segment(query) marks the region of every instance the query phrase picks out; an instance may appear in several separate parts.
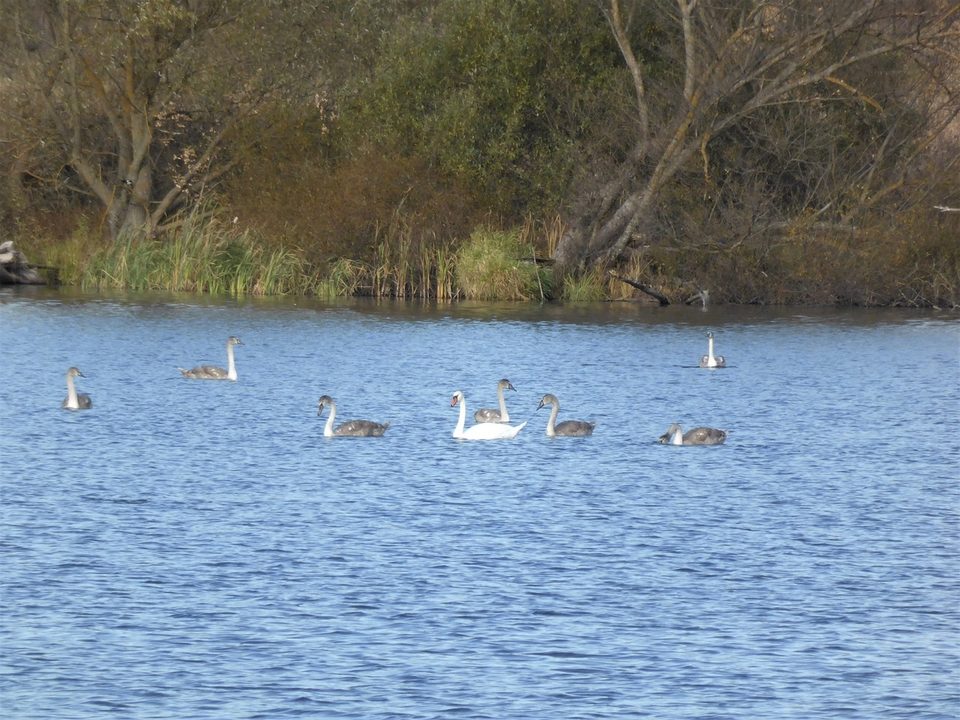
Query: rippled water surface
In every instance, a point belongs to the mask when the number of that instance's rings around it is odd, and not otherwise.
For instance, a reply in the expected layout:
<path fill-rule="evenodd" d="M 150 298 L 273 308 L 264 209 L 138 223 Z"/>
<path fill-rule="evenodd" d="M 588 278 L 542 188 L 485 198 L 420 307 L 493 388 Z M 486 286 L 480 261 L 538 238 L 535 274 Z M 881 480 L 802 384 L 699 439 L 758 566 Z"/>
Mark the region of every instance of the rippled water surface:
<path fill-rule="evenodd" d="M 957 314 L 931 312 L 656 308 L 619 304 L 567 308 L 491 305 L 220 303 L 201 298 L 72 296 L 41 290 L 0 291 L 0 564 L 0 714 L 5 718 L 769 718 L 956 718 L 960 712 L 960 325 Z M 511 379 L 510 415 L 529 425 L 512 441 L 470 443 L 453 440 L 452 391 L 464 390 L 469 410 L 494 405 L 496 380 Z M 392 422 L 385 438 L 323 438 L 315 401 L 324 393 L 337 399 L 340 419 L 361 418 Z M 591 439 L 548 439 L 538 401 L 545 391 L 560 396 L 562 417 L 596 421 Z M 673 421 L 728 429 L 727 444 L 710 448 L 662 446 L 655 440 Z M 181 380 L 175 368 L 225 360 L 224 341 L 239 335 L 237 383 Z M 80 366 L 95 408 L 80 413 L 61 410 L 65 370 Z M 697 367 L 711 329 L 730 367 L 710 372 Z"/>

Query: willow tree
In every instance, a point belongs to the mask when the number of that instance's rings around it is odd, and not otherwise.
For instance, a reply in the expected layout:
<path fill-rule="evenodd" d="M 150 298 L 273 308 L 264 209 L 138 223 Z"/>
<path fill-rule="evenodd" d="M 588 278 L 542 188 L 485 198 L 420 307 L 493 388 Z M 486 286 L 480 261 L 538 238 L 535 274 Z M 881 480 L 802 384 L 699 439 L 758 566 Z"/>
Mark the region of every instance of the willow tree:
<path fill-rule="evenodd" d="M 633 101 L 629 119 L 619 129 L 629 138 L 615 164 L 611 163 L 584 196 L 555 254 L 559 266 L 569 271 L 617 262 L 630 248 L 652 242 L 650 235 L 660 198 L 681 172 L 700 164 L 704 175 L 711 173 L 711 154 L 716 147 L 768 110 L 790 106 L 812 107 L 830 97 L 855 104 L 871 104 L 882 112 L 882 104 L 858 87 L 856 70 L 881 58 L 896 58 L 899 63 L 913 62 L 934 81 L 957 37 L 958 5 L 934 0 L 838 0 L 828 3 L 796 0 L 596 0 L 627 68 Z M 856 189 L 864 199 L 884 192 L 883 176 L 860 167 Z M 881 159 L 888 150 L 889 137 L 880 133 L 875 139 L 874 158 Z M 933 134 L 943 129 L 955 115 L 941 112 Z M 831 217 L 840 205 L 829 202 L 814 211 Z M 946 91 L 947 107 L 960 107 L 956 96 Z M 929 142 L 929 135 L 916 140 L 918 144 Z M 825 125 L 818 132 L 831 132 Z M 817 113 L 807 113 L 815 122 Z"/>
<path fill-rule="evenodd" d="M 56 0 L 13 0 L 0 10 L 7 41 L 1 51 L 10 81 L 2 90 L 16 101 L 7 107 L 21 113 L 15 173 L 91 196 L 102 209 L 110 236 L 154 234 L 170 213 L 217 183 L 234 162 L 223 148 L 239 120 L 252 115 L 283 85 L 303 75 L 291 71 L 292 58 L 307 55 L 298 51 L 299 33 L 307 32 L 310 23 L 288 24 L 285 12 L 292 7 L 294 17 L 303 21 L 316 3 L 292 2 L 261 3 L 250 0 Z"/>

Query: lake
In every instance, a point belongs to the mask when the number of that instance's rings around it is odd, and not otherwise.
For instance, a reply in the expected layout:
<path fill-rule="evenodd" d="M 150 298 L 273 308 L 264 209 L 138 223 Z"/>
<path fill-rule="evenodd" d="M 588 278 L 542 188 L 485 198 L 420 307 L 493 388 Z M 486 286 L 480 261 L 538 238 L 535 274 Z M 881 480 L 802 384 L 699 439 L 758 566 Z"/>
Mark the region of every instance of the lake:
<path fill-rule="evenodd" d="M 0 711 L 4 718 L 558 718 L 956 718 L 960 712 L 960 317 L 956 312 L 774 308 L 654 308 L 625 303 L 558 306 L 289 300 L 227 301 L 194 296 L 86 294 L 27 287 L 0 291 L 0 489 L 2 496 L 0 655 Z M 514 384 L 506 399 L 513 421 L 529 423 L 514 440 L 463 442 L 450 437 L 458 416 L 450 395 L 462 389 L 469 410 L 494 406 L 500 377 Z M 339 420 L 362 418 L 392 423 L 383 438 L 324 438 L 316 400 L 325 393 L 337 400 Z M 671 422 L 727 429 L 727 442 L 716 447 L 676 447 L 656 443 Z M 597 422 L 592 438 L 546 438 L 547 411 L 535 409 L 547 391 L 560 397 L 560 418 Z M 176 368 L 226 361 L 224 343 L 235 334 L 238 383 L 184 380 Z M 94 398 L 91 411 L 61 410 L 69 366 L 83 370 L 77 386 Z M 728 368 L 699 370 L 709 330 Z"/>

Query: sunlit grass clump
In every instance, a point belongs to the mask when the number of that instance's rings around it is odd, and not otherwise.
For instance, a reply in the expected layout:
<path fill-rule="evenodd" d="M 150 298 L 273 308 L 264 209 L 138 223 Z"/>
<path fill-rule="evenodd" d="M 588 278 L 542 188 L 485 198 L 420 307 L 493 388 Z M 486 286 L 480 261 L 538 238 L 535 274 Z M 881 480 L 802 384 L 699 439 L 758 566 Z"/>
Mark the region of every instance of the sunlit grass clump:
<path fill-rule="evenodd" d="M 456 259 L 456 276 L 458 285 L 464 298 L 469 299 L 520 300 L 542 299 L 544 295 L 544 279 L 533 261 L 534 253 L 532 246 L 522 241 L 522 234 L 518 231 L 506 231 L 482 229 L 473 232 L 469 239 L 462 245 Z"/>
<path fill-rule="evenodd" d="M 567 275 L 564 279 L 562 293 L 562 299 L 566 302 L 598 302 L 608 299 L 607 284 L 603 275 L 597 269 L 578 276 Z"/>
<path fill-rule="evenodd" d="M 280 247 L 269 249 L 251 229 L 239 231 L 213 217 L 198 212 L 186 215 L 179 227 L 158 239 L 140 238 L 128 235 L 96 252 L 81 272 L 80 284 L 85 287 L 196 292 L 237 296 L 248 295 L 322 294 L 330 290 L 309 272 L 301 258 L 292 251 Z"/>

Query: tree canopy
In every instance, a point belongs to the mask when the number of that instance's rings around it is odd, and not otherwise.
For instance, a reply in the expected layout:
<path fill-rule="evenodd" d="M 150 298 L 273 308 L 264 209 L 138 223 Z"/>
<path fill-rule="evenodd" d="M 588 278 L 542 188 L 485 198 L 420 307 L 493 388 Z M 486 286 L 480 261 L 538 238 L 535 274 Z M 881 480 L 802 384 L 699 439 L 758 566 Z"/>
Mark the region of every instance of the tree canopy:
<path fill-rule="evenodd" d="M 623 263 L 652 246 L 729 248 L 791 232 L 851 229 L 913 208 L 960 207 L 958 5 L 944 0 L 497 0 L 145 0 L 13 0 L 0 7 L 0 164 L 6 179 L 0 195 L 0 223 L 10 226 L 53 204 L 97 210 L 107 235 L 156 235 L 176 211 L 212 198 L 316 249 L 315 255 L 360 252 L 400 208 L 427 224 L 436 207 L 456 197 L 454 216 L 428 227 L 436 241 L 457 242 L 469 235 L 471 223 L 515 224 L 530 216 L 562 215 L 567 229 L 555 250 L 558 267 L 573 274 Z"/>

